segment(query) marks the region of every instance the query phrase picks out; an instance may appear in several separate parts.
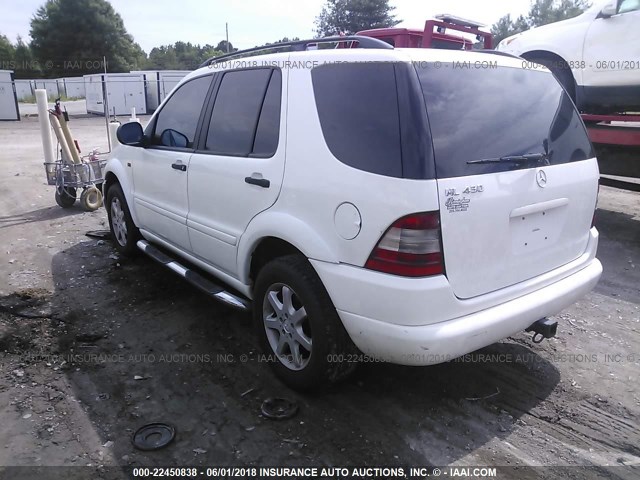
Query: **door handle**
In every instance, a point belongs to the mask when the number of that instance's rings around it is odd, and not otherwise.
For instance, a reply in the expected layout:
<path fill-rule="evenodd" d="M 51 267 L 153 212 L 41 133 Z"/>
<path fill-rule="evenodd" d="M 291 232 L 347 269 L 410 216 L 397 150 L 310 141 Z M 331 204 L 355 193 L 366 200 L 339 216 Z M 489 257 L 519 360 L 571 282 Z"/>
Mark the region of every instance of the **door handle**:
<path fill-rule="evenodd" d="M 270 186 L 270 181 L 266 179 L 260 178 L 249 177 L 245 177 L 245 182 L 248 184 L 256 185 L 265 188 L 269 188 Z"/>
<path fill-rule="evenodd" d="M 184 164 L 180 162 L 179 162 L 171 164 L 172 168 L 183 172 L 187 170 L 187 166 Z"/>

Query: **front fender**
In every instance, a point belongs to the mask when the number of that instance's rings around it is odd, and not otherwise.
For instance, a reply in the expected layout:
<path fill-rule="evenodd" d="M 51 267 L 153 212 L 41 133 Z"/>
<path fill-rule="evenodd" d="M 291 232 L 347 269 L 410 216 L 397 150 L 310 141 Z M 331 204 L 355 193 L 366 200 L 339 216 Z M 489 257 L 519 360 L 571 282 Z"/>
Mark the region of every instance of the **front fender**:
<path fill-rule="evenodd" d="M 323 240 L 323 235 L 299 219 L 283 212 L 267 210 L 253 218 L 239 241 L 237 261 L 239 280 L 248 285 L 251 260 L 251 255 L 262 239 L 269 237 L 278 238 L 291 244 L 308 258 L 327 262 L 338 263 L 337 258 L 327 243 Z"/>
<path fill-rule="evenodd" d="M 568 23 L 560 22 L 524 32 L 501 50 L 523 58 L 530 55 L 550 54 L 568 62 L 577 85 L 582 85 L 583 68 L 579 68 L 583 57 L 583 47 L 584 39 L 589 23 L 585 22 L 577 23 Z"/>
<path fill-rule="evenodd" d="M 133 184 L 132 171 L 131 167 L 127 166 L 127 161 L 121 157 L 126 156 L 126 150 L 134 147 L 119 146 L 114 150 L 112 155 L 107 162 L 104 173 L 105 179 L 111 174 L 115 176 L 123 191 L 133 222 L 139 227 L 133 201 Z"/>

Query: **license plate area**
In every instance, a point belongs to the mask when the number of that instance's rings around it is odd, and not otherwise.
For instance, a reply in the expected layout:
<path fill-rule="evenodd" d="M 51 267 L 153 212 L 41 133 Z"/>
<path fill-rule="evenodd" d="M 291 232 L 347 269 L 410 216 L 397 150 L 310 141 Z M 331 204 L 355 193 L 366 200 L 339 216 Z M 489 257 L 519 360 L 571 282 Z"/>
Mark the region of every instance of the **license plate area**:
<path fill-rule="evenodd" d="M 560 203 L 536 206 L 536 205 L 516 209 L 510 214 L 511 249 L 514 254 L 527 254 L 551 247 L 557 243 L 565 223 L 568 202 L 558 202 Z"/>

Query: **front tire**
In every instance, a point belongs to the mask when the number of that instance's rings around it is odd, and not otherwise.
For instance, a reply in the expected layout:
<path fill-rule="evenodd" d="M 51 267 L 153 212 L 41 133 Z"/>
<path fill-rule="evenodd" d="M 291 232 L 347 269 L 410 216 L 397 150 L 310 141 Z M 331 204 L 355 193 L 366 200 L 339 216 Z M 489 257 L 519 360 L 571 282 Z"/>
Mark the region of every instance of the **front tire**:
<path fill-rule="evenodd" d="M 351 355 L 356 349 L 343 326 L 324 286 L 306 258 L 300 255 L 290 255 L 275 259 L 266 265 L 259 273 L 255 284 L 253 313 L 255 326 L 264 352 L 271 359 L 270 363 L 276 375 L 290 387 L 299 390 L 318 389 L 347 377 L 357 367 Z"/>
<path fill-rule="evenodd" d="M 115 184 L 110 187 L 107 192 L 107 201 L 106 206 L 111 234 L 114 241 L 115 248 L 122 254 L 126 256 L 134 256 L 138 251 L 136 244 L 141 237 L 139 231 L 133 221 L 123 192 L 119 184 Z"/>

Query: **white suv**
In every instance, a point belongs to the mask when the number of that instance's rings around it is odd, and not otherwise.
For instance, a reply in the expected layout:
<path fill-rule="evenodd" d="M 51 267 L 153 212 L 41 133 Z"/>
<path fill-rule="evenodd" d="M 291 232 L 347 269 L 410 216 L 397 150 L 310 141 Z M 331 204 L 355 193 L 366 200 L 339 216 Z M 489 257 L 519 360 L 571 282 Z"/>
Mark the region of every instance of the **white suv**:
<path fill-rule="evenodd" d="M 217 61 L 188 75 L 157 110 L 144 131 L 137 123 L 123 124 L 117 133 L 121 143 L 108 162 L 104 190 L 109 221 L 118 251 L 128 255 L 139 248 L 218 299 L 242 309 L 252 307 L 257 330 L 277 374 L 293 388 L 313 388 L 345 376 L 361 356 L 407 365 L 426 365 L 447 361 L 529 328 L 544 338 L 555 334 L 555 323 L 544 319 L 570 305 L 595 286 L 603 269 L 595 256 L 599 234 L 592 224 L 598 189 L 598 166 L 583 124 L 571 100 L 550 72 L 523 68 L 521 59 L 483 53 L 420 49 L 395 49 L 374 39 L 362 39 L 363 48 L 296 51 Z M 215 277 L 224 288 L 206 278 Z"/>
<path fill-rule="evenodd" d="M 637 111 L 640 107 L 640 0 L 599 0 L 589 9 L 577 17 L 535 28 L 507 38 L 498 45 L 497 50 L 520 56 L 531 62 L 528 67 L 536 69 L 533 62 L 547 66 L 558 78 L 577 104 L 579 109 L 595 113 L 608 113 L 616 111 Z"/>

